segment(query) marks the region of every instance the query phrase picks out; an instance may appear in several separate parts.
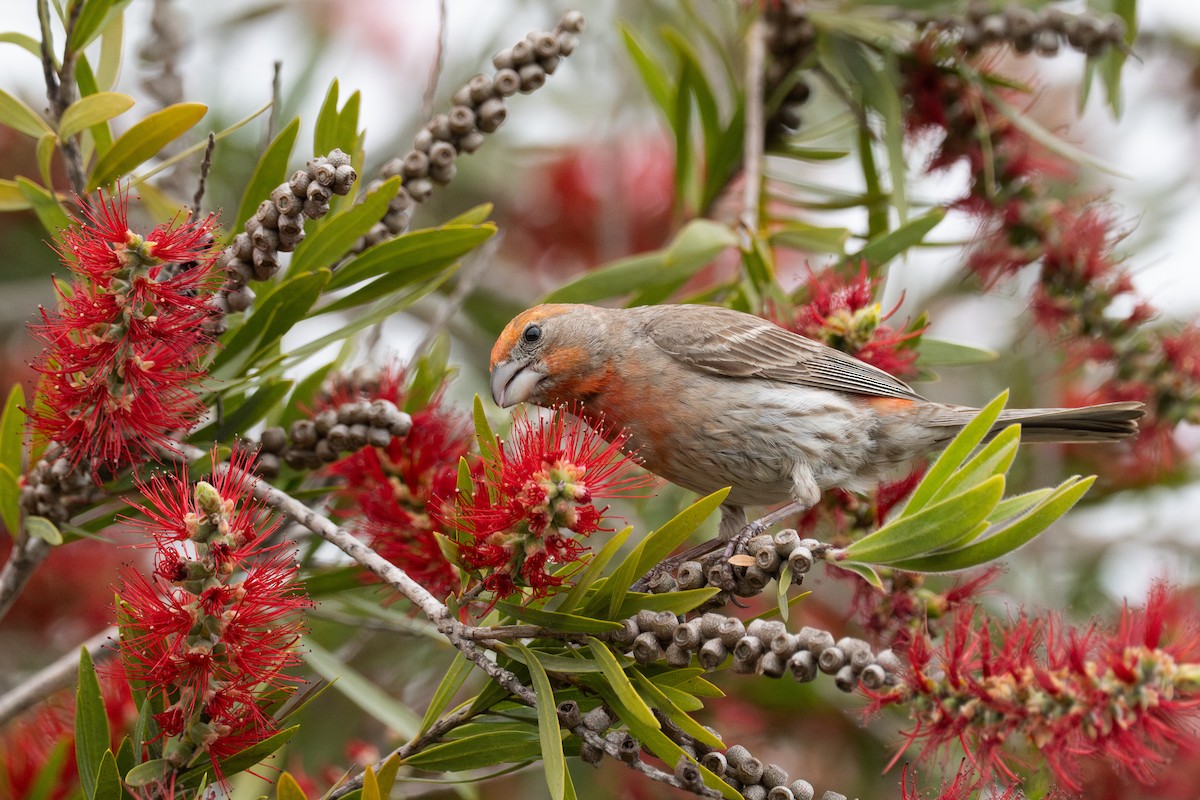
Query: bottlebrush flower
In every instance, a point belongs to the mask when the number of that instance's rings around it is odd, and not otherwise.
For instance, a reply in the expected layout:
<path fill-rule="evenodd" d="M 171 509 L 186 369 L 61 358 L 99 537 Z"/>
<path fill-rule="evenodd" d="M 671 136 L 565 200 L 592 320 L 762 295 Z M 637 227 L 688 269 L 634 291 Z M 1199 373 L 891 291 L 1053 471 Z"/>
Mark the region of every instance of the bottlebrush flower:
<path fill-rule="evenodd" d="M 456 573 L 439 548 L 434 534 L 446 531 L 427 509 L 454 497 L 459 461 L 468 454 L 474 438 L 469 418 L 462 413 L 442 407 L 440 386 L 423 409 L 413 412 L 411 431 L 403 438 L 394 437 L 386 448 L 366 447 L 332 464 L 329 471 L 345 480 L 335 494 L 339 514 L 348 519 L 349 526 L 362 533 L 374 550 L 401 568 L 436 596 L 443 597 L 459 587 Z M 361 386 L 335 383 L 328 397 L 321 401 L 318 410 L 360 400 L 386 399 L 403 409 L 408 398 L 408 375 L 402 366 L 394 364 L 382 372 L 377 382 Z"/>
<path fill-rule="evenodd" d="M 913 377 L 917 354 L 914 347 L 925 327 L 899 332 L 884 324 L 897 309 L 884 313 L 880 304 L 874 301 L 875 281 L 869 277 L 864 263 L 855 277 L 844 278 L 831 269 L 818 275 L 811 272 L 808 284 L 808 303 L 797 308 L 790 316 L 775 313 L 772 321 L 792 331 L 832 346 L 899 377 Z"/>
<path fill-rule="evenodd" d="M 149 534 L 157 552 L 155 572 L 147 577 L 127 567 L 120 592 L 121 650 L 124 671 L 164 710 L 154 716 L 163 734 L 163 757 L 177 767 L 191 763 L 198 753 L 207 753 L 219 778 L 219 761 L 278 732 L 275 721 L 261 709 L 266 693 L 291 692 L 297 679 L 284 671 L 299 662 L 295 649 L 303 625 L 299 612 L 309 602 L 295 579 L 297 568 L 285 546 L 264 544 L 280 523 L 270 520 L 266 507 L 252 496 L 251 454 L 236 452 L 226 470 L 217 471 L 219 460 L 213 451 L 214 481 L 189 484 L 185 472 L 136 482 L 147 503 L 134 505 L 146 518 L 131 520 L 133 526 Z"/>
<path fill-rule="evenodd" d="M 472 492 L 459 491 L 452 502 L 435 509 L 435 515 L 445 526 L 458 530 L 461 560 L 470 569 L 483 575 L 483 586 L 501 599 L 525 587 L 533 598 L 546 596 L 564 583 L 564 575 L 552 567 L 580 562 L 587 550 L 582 540 L 602 527 L 607 507 L 597 508 L 595 501 L 629 494 L 652 484 L 652 476 L 635 473 L 636 464 L 619 449 L 625 438 L 617 436 L 606 442 L 579 417 L 557 408 L 549 419 L 533 420 L 521 412 L 515 418 L 509 439 L 484 452 Z"/>
<path fill-rule="evenodd" d="M 1153 783 L 1178 744 L 1191 741 L 1200 708 L 1200 644 L 1194 612 L 1160 583 L 1153 588 L 1144 609 L 1125 609 L 1116 630 L 1066 628 L 1056 615 L 1034 618 L 1024 615 L 1009 624 L 977 623 L 971 609 L 961 609 L 940 648 L 924 637 L 915 638 L 907 652 L 911 670 L 905 682 L 888 692 L 874 695 L 876 706 L 905 703 L 915 724 L 908 741 L 925 743 L 922 755 L 960 742 L 979 774 L 1017 777 L 1009 765 L 1014 756 L 1003 748 L 1011 741 L 1022 741 L 1043 757 L 1062 790 L 1080 792 L 1082 767 L 1090 758 L 1109 763 L 1144 784 Z"/>
<path fill-rule="evenodd" d="M 173 450 L 171 435 L 194 425 L 203 409 L 195 388 L 203 374 L 199 362 L 211 343 L 202 326 L 212 313 L 207 301 L 214 286 L 213 219 L 160 225 L 145 237 L 128 229 L 126 193 L 106 197 L 102 192 L 91 206 L 84 206 L 84 224 L 62 232 L 59 253 L 72 274 L 71 290 L 60 293 L 58 310 L 41 312 L 42 320 L 30 330 L 45 347 L 33 366 L 41 375 L 37 400 L 27 412 L 34 432 L 59 443 L 76 463 L 86 459 L 95 474 L 102 466 L 114 469 L 152 459 L 160 449 Z"/>

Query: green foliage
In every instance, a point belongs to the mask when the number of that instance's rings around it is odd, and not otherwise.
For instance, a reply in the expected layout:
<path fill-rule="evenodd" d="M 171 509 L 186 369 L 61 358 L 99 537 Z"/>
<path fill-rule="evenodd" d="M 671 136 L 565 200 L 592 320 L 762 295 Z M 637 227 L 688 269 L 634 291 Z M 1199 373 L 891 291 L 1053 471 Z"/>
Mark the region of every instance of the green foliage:
<path fill-rule="evenodd" d="M 118 138 L 113 144 L 98 160 L 89 178 L 88 185 L 89 192 L 109 185 L 161 151 L 163 147 L 181 136 L 196 125 L 207 112 L 207 106 L 199 103 L 178 103 L 147 115 Z"/>

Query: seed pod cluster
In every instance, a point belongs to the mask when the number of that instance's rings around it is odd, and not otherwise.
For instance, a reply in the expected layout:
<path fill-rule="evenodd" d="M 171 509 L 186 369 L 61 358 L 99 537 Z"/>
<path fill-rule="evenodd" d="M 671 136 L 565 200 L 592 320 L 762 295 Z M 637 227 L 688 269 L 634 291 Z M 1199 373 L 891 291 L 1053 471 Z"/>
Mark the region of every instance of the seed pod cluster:
<path fill-rule="evenodd" d="M 816 42 L 816 29 L 809 17 L 807 0 L 783 0 L 783 2 L 766 4 L 763 18 L 767 28 L 766 44 L 770 58 L 764 73 L 764 88 L 766 97 L 770 98 L 787 86 L 787 94 L 767 122 L 767 134 L 770 139 L 798 129 L 802 123 L 801 110 L 811 95 L 811 88 L 799 72 L 814 51 Z"/>
<path fill-rule="evenodd" d="M 268 427 L 262 433 L 254 471 L 268 478 L 279 474 L 282 462 L 295 469 L 314 469 L 337 460 L 345 453 L 356 451 L 366 446 L 387 447 L 393 438 L 406 436 L 411 428 L 411 417 L 386 400 L 377 399 L 372 401 L 354 401 L 321 411 L 311 418 L 295 420 L 287 430 L 281 427 Z"/>
<path fill-rule="evenodd" d="M 1098 16 L 1089 13 L 1071 14 L 1055 6 L 1035 10 L 1019 5 L 997 8 L 986 0 L 978 0 L 969 4 L 965 17 L 923 18 L 917 23 L 957 32 L 960 45 L 968 52 L 975 52 L 990 45 L 1006 43 L 1019 53 L 1035 53 L 1045 56 L 1054 56 L 1066 45 L 1090 57 L 1100 56 L 1110 48 L 1128 48 L 1125 39 L 1127 31 L 1124 21 L 1116 15 Z"/>
<path fill-rule="evenodd" d="M 357 178 L 349 155 L 336 148 L 328 156 L 319 156 L 308 161 L 305 169 L 296 171 L 289 180 L 276 187 L 245 224 L 244 229 L 217 258 L 216 266 L 225 277 L 225 283 L 212 301 L 222 316 L 232 311 L 244 311 L 253 303 L 254 295 L 247 282 L 267 280 L 280 269 L 279 252 L 291 252 L 304 238 L 303 226 L 306 219 L 318 219 L 328 213 L 331 196 L 348 194 Z"/>
<path fill-rule="evenodd" d="M 852 637 L 837 639 L 829 632 L 806 626 L 796 633 L 790 633 L 781 621 L 755 620 L 746 625 L 739 619 L 709 612 L 683 622 L 673 613 L 643 610 L 625 622 L 623 629 L 608 635 L 608 640 L 645 666 L 664 659 L 671 667 L 686 668 L 694 655 L 702 669 L 715 670 L 730 659 L 733 672 L 748 674 L 756 673 L 777 679 L 789 673 L 799 682 L 811 682 L 820 673 L 833 675 L 838 689 L 850 693 L 861 683 L 868 689 L 876 690 L 896 683 L 901 669 L 900 660 L 889 650 L 875 653 L 866 641 Z"/>
<path fill-rule="evenodd" d="M 355 253 L 402 233 L 408 228 L 415 203 L 427 201 L 436 186 L 448 184 L 456 176 L 458 155 L 474 153 L 483 143 L 487 134 L 495 132 L 505 121 L 507 114 L 506 98 L 518 93 L 530 93 L 540 88 L 564 58 L 574 51 L 584 24 L 584 15 L 578 11 L 567 11 L 552 31 L 530 32 L 524 39 L 493 56 L 494 75 L 477 74 L 453 94 L 451 109 L 447 113 L 435 115 L 414 137 L 413 147 L 404 157 L 392 159 L 382 167 L 381 178 L 368 185 L 368 192 L 393 176 L 402 176 L 403 184 L 381 221 L 372 227 L 353 247 Z"/>
<path fill-rule="evenodd" d="M 770 535 L 765 533 L 747 542 L 746 553 L 755 559 L 749 567 L 732 567 L 726 562 L 723 552 L 718 551 L 705 556 L 703 560 L 682 562 L 674 573 L 657 573 L 648 580 L 647 588 L 652 593 L 697 589 L 712 585 L 722 589 L 699 610 L 709 610 L 721 607 L 727 603 L 731 595 L 749 597 L 759 593 L 786 568 L 790 571 L 793 585 L 799 586 L 815 562 L 824 558 L 831 546 L 810 538 L 802 539 L 793 528 Z"/>
<path fill-rule="evenodd" d="M 70 459 L 55 455 L 60 449 L 52 442 L 43 457 L 37 461 L 29 472 L 20 493 L 20 505 L 24 514 L 42 516 L 57 524 L 65 523 L 78 511 L 103 499 L 105 493 L 94 482 L 89 464 L 82 461 L 73 463 Z"/>
<path fill-rule="evenodd" d="M 720 777 L 734 788 L 740 791 L 745 799 L 756 798 L 760 800 L 813 800 L 815 791 L 811 783 L 802 779 L 790 780 L 787 771 L 777 764 L 765 764 L 742 745 L 733 745 L 725 751 L 712 751 L 703 755 L 700 760 L 701 765 Z M 828 800 L 830 792 L 821 799 Z"/>

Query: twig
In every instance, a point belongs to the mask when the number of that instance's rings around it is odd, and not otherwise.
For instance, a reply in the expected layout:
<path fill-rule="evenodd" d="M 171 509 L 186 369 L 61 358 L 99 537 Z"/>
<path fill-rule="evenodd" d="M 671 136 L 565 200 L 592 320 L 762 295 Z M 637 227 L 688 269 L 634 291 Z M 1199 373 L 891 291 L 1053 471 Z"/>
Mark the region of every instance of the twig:
<path fill-rule="evenodd" d="M 282 61 L 274 61 L 273 71 L 270 113 L 267 122 L 265 147 L 274 139 L 278 126 L 280 107 L 282 103 Z"/>
<path fill-rule="evenodd" d="M 200 172 L 199 183 L 194 197 L 192 206 L 194 214 L 198 217 L 200 213 L 200 209 L 206 187 L 206 182 L 212 163 L 212 157 L 216 141 L 214 133 L 210 131 L 200 167 Z"/>
<path fill-rule="evenodd" d="M 56 691 L 71 686 L 76 677 L 79 660 L 79 647 L 72 649 L 55 661 L 0 697 L 0 727 Z M 98 664 L 114 656 L 117 651 L 113 645 L 118 636 L 118 630 L 115 626 L 102 631 L 81 644 L 90 654 L 94 663 Z"/>
<path fill-rule="evenodd" d="M 486 653 L 463 632 L 469 627 L 454 618 L 446 607 L 404 571 L 389 562 L 343 529 L 294 498 L 260 478 L 253 487 L 254 496 L 283 513 L 332 544 L 407 598 L 432 622 L 451 644 L 502 688 L 530 707 L 537 707 L 537 697 L 533 690 L 523 684 L 515 674 L 491 660 Z M 618 746 L 580 724 L 571 730 L 575 735 L 614 758 L 620 758 Z M 637 759 L 627 765 L 652 779 L 681 788 L 686 788 L 675 776 Z M 362 776 L 348 782 L 330 794 L 330 798 L 339 798 L 362 786 Z M 700 796 L 720 797 L 718 793 L 704 786 L 694 790 Z M 219 473 L 229 469 L 229 464 L 222 464 L 214 470 Z"/>
<path fill-rule="evenodd" d="M 13 605 L 39 565 L 43 562 L 50 553 L 51 547 L 45 540 L 28 536 L 24 541 L 15 546 L 8 560 L 0 574 L 0 620 L 6 615 Z"/>
<path fill-rule="evenodd" d="M 759 17 L 754 20 L 748 32 L 746 72 L 745 82 L 746 108 L 745 132 L 743 149 L 744 185 L 743 207 L 740 220 L 745 248 L 750 246 L 757 232 L 760 209 L 762 176 L 765 140 L 764 101 L 763 97 L 766 23 Z"/>
<path fill-rule="evenodd" d="M 421 109 L 422 118 L 428 119 L 433 116 L 434 106 L 438 84 L 444 67 L 444 61 L 447 21 L 447 9 L 445 0 L 439 0 L 438 7 L 438 35 L 436 43 L 435 59 L 423 97 Z"/>

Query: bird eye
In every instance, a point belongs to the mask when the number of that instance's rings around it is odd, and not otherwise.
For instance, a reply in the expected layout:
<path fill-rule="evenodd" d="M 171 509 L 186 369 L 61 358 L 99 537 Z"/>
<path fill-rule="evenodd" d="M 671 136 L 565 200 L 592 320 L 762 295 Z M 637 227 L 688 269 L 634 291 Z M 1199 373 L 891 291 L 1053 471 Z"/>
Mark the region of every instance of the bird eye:
<path fill-rule="evenodd" d="M 542 333 L 542 329 L 537 324 L 531 324 L 523 331 L 523 338 L 526 343 L 535 343 L 540 340 Z"/>

